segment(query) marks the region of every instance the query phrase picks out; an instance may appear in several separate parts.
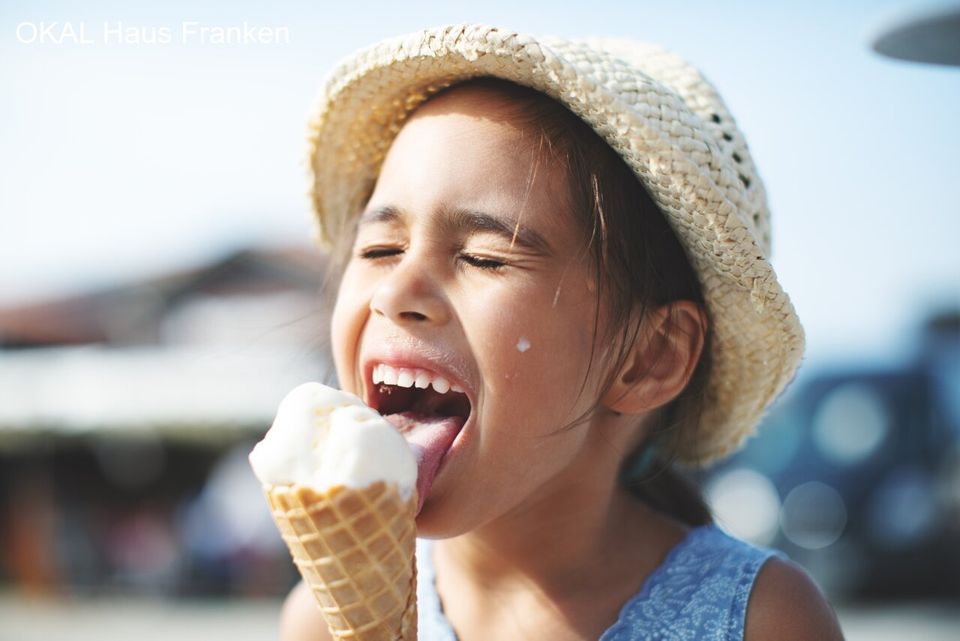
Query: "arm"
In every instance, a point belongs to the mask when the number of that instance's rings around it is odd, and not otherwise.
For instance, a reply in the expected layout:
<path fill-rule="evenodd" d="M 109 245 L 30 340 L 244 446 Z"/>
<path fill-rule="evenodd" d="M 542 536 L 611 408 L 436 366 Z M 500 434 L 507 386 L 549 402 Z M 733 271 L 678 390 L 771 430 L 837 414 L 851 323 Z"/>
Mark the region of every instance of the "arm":
<path fill-rule="evenodd" d="M 283 606 L 280 619 L 280 641 L 332 641 L 327 625 L 309 588 L 301 581 L 293 589 L 287 597 Z"/>
<path fill-rule="evenodd" d="M 812 579 L 796 564 L 778 559 L 771 559 L 762 568 L 755 583 L 748 605 L 744 641 L 762 641 L 773 639 L 780 641 L 842 641 L 843 637 L 836 615 Z"/>

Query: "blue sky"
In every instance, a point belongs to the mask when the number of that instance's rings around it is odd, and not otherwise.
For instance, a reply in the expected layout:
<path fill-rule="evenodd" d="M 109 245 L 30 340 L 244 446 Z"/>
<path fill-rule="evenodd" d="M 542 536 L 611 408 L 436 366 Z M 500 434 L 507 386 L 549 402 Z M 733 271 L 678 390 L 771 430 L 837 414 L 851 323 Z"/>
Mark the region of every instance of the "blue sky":
<path fill-rule="evenodd" d="M 930 4 L 904 1 L 775 3 L 767 2 L 589 2 L 558 10 L 553 3 L 486 2 L 474 9 L 448 3 L 291 2 L 167 3 L 85 3 L 82 10 L 70 3 L 13 1 L 0 8 L 0 305 L 118 282 L 192 264 L 246 243 L 307 243 L 309 232 L 305 174 L 301 166 L 306 115 L 326 72 L 337 59 L 381 38 L 447 22 L 485 22 L 537 34 L 623 36 L 663 43 L 698 65 L 719 88 L 746 135 L 771 198 L 774 232 L 774 264 L 807 327 L 810 360 L 893 358 L 905 349 L 904 337 L 932 306 L 960 305 L 960 191 L 960 119 L 960 69 L 891 61 L 871 53 L 868 42 L 879 29 Z M 224 28 L 245 22 L 289 29 L 288 45 L 205 45 L 175 41 L 167 45 L 103 44 L 103 24 L 177 31 L 185 20 Z M 94 44 L 19 43 L 16 28 L 22 23 L 82 23 Z"/>

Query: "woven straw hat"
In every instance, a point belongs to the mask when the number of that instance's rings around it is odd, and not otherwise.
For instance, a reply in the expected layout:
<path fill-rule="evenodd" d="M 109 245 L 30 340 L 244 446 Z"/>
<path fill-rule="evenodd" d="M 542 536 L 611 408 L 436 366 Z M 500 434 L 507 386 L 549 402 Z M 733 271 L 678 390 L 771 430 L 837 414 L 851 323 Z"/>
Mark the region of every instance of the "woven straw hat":
<path fill-rule="evenodd" d="M 386 153 L 409 113 L 434 93 L 456 82 L 479 76 L 495 76 L 537 89 L 565 105 L 602 136 L 636 173 L 677 234 L 699 276 L 710 316 L 712 367 L 701 425 L 695 441 L 679 443 L 678 456 L 687 463 L 702 464 L 732 452 L 755 428 L 765 409 L 794 376 L 803 352 L 803 332 L 793 308 L 768 261 L 770 250 L 769 217 L 765 194 L 744 139 L 714 88 L 691 66 L 678 57 L 655 46 L 622 40 L 568 40 L 532 37 L 480 24 L 440 27 L 381 42 L 339 63 L 326 83 L 309 128 L 309 166 L 319 242 L 329 244 L 364 207 Z"/>

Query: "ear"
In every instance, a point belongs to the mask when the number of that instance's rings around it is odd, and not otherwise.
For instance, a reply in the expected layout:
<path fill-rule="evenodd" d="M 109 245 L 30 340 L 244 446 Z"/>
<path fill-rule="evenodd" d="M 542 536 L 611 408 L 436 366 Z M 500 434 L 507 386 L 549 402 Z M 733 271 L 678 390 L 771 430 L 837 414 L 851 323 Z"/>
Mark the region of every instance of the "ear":
<path fill-rule="evenodd" d="M 691 301 L 677 301 L 660 307 L 645 318 L 633 344 L 629 346 L 627 358 L 608 391 L 601 400 L 604 406 L 622 414 L 639 414 L 667 404 L 683 391 L 694 372 L 704 345 L 707 328 L 707 318 L 700 306 Z"/>

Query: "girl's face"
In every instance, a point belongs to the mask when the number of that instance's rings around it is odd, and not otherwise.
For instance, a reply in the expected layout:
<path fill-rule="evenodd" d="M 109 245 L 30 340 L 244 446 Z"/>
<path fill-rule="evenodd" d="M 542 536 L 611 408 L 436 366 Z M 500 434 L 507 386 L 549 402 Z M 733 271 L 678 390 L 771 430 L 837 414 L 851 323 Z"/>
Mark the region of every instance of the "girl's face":
<path fill-rule="evenodd" d="M 595 404 L 602 363 L 595 363 L 581 395 L 594 335 L 596 301 L 586 239 L 566 207 L 564 171 L 546 160 L 535 170 L 534 136 L 500 115 L 501 99 L 475 89 L 459 89 L 427 103 L 411 117 L 390 148 L 372 196 L 359 221 L 356 240 L 340 286 L 332 324 L 334 358 L 341 385 L 381 411 L 392 401 L 390 412 L 401 412 L 416 396 L 372 382 L 375 376 L 404 385 L 404 371 L 423 380 L 440 376 L 465 394 L 460 403 L 431 401 L 431 411 L 470 414 L 465 423 L 416 419 L 393 420 L 407 430 L 412 422 L 425 424 L 416 439 L 440 465 L 418 520 L 422 535 L 456 536 L 561 491 L 586 465 L 595 440 L 588 421 L 560 430 Z M 392 367 L 396 382 L 381 365 Z"/>

